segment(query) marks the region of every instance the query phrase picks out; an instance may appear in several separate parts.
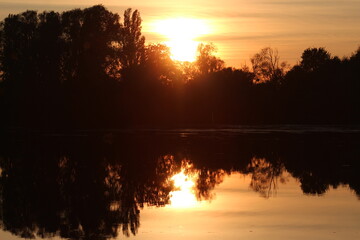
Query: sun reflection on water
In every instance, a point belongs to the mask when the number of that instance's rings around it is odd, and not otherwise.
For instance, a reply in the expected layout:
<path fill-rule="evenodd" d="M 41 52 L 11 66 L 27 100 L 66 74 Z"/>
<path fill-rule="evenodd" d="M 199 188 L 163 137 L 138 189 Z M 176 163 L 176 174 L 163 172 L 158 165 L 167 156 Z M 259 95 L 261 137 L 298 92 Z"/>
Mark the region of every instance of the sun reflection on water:
<path fill-rule="evenodd" d="M 165 207 L 175 209 L 188 209 L 193 208 L 206 207 L 211 201 L 215 195 L 212 191 L 217 185 L 223 181 L 223 177 L 225 176 L 225 172 L 222 170 L 215 171 L 211 171 L 208 169 L 200 169 L 195 167 L 192 162 L 187 159 L 183 159 L 182 161 L 177 163 L 170 161 L 169 164 L 174 164 L 172 173 L 167 179 L 168 184 L 170 184 L 172 189 L 169 194 L 169 202 Z M 173 160 L 173 156 L 171 154 L 169 159 Z"/>
<path fill-rule="evenodd" d="M 197 200 L 195 196 L 194 191 L 195 181 L 194 176 L 188 176 L 186 175 L 184 170 L 181 171 L 181 172 L 175 175 L 170 180 L 174 181 L 174 185 L 176 188 L 176 190 L 171 192 L 170 203 L 171 201 L 171 207 L 178 208 L 186 208 L 193 207 L 197 204 Z"/>

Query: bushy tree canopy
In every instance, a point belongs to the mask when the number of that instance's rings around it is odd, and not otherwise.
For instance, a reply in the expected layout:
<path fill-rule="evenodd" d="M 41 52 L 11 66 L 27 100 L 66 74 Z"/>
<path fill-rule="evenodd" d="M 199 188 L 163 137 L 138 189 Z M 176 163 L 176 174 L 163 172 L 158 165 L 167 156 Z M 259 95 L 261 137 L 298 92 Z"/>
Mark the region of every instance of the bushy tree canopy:
<path fill-rule="evenodd" d="M 199 44 L 197 59 L 193 62 L 182 62 L 171 60 L 170 49 L 164 44 L 145 44 L 145 39 L 141 32 L 141 14 L 136 10 L 126 9 L 122 21 L 118 14 L 111 12 L 100 4 L 86 9 L 75 9 L 61 13 L 28 11 L 18 14 L 10 15 L 1 22 L 0 35 L 0 106 L 3 114 L 0 123 L 4 128 L 46 129 L 121 128 L 131 126 L 199 126 L 230 124 L 307 123 L 360 123 L 359 49 L 349 58 L 332 57 L 324 48 L 309 48 L 304 50 L 300 63 L 291 68 L 287 63 L 281 61 L 277 50 L 267 47 L 262 49 L 251 58 L 252 70 L 245 67 L 241 69 L 226 67 L 224 61 L 215 55 L 216 47 L 212 44 Z"/>

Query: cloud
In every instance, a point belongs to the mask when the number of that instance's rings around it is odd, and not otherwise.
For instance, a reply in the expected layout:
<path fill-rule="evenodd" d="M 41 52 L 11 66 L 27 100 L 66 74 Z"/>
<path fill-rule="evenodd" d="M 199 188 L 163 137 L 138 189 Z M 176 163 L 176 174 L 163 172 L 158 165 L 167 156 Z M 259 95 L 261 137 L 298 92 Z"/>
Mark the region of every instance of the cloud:
<path fill-rule="evenodd" d="M 285 5 L 292 6 L 290 5 L 305 6 L 312 6 L 310 7 L 319 6 L 331 6 L 335 5 L 354 4 L 358 4 L 360 3 L 356 0 L 346 0 L 342 1 L 336 0 L 308 0 L 296 1 L 290 0 L 292 1 L 287 0 L 271 1 L 262 0 L 258 1 L 255 1 L 256 4 L 271 5 Z"/>
<path fill-rule="evenodd" d="M 203 41 L 210 41 L 208 40 L 215 42 L 234 41 L 255 40 L 265 40 L 284 39 L 289 40 L 294 39 L 298 40 L 317 37 L 328 37 L 329 35 L 328 33 L 314 32 L 295 32 L 291 33 L 284 32 L 280 33 L 250 33 L 234 34 L 214 34 L 201 37 L 196 40 Z"/>

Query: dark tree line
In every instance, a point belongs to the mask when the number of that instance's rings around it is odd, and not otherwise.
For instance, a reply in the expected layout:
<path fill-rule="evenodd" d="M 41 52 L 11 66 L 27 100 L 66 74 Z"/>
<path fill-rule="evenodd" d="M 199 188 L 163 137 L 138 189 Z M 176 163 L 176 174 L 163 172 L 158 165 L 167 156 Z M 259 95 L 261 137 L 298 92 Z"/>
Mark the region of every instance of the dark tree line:
<path fill-rule="evenodd" d="M 1 99 L 4 124 L 9 127 L 38 128 L 75 127 L 98 127 L 100 123 L 108 126 L 113 121 L 121 119 L 118 115 L 119 103 L 119 77 L 120 71 L 138 63 L 143 54 L 144 38 L 140 36 L 140 26 L 141 20 L 138 11 L 126 10 L 124 14 L 124 23 L 120 23 L 120 17 L 116 14 L 109 12 L 103 6 L 99 5 L 82 10 L 77 9 L 61 13 L 51 12 L 38 13 L 34 11 L 28 11 L 15 15 L 10 15 L 1 24 L 1 71 L 2 75 L 1 88 L 2 92 Z"/>
<path fill-rule="evenodd" d="M 145 40 L 141 33 L 141 19 L 138 11 L 126 10 L 122 19 L 102 6 L 98 5 L 83 10 L 77 9 L 61 13 L 28 11 L 14 15 L 10 15 L 1 22 L 0 35 L 0 96 L 1 126 L 6 129 L 43 129 L 52 130 L 102 128 L 120 128 L 133 126 L 203 126 L 229 124 L 279 124 L 283 123 L 310 124 L 360 124 L 360 48 L 348 58 L 333 57 L 323 48 L 309 48 L 303 52 L 300 63 L 290 68 L 285 62 L 281 62 L 275 49 L 265 48 L 251 58 L 252 70 L 246 67 L 239 69 L 224 67 L 224 62 L 214 55 L 215 46 L 200 44 L 198 51 L 198 59 L 193 63 L 181 63 L 171 60 L 168 47 L 160 44 L 145 45 Z"/>

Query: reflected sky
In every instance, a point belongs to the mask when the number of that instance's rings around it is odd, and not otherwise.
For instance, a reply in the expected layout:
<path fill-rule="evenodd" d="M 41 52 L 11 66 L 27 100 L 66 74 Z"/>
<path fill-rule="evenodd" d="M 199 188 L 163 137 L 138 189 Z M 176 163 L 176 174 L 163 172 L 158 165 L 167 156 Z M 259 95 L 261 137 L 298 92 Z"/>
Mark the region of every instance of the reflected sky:
<path fill-rule="evenodd" d="M 234 173 L 224 178 L 224 182 L 215 188 L 216 196 L 211 202 L 206 201 L 192 209 L 175 210 L 171 208 L 145 208 L 142 213 L 142 225 L 138 235 L 131 238 L 138 239 L 240 239 L 294 239 L 298 240 L 307 239 L 356 239 L 360 237 L 359 225 L 360 219 L 360 207 L 357 198 L 344 186 L 329 191 L 322 197 L 313 197 L 304 195 L 299 187 L 299 182 L 290 177 L 285 184 L 280 184 L 277 194 L 268 199 L 261 197 L 249 188 L 251 181 L 251 176 Z"/>

